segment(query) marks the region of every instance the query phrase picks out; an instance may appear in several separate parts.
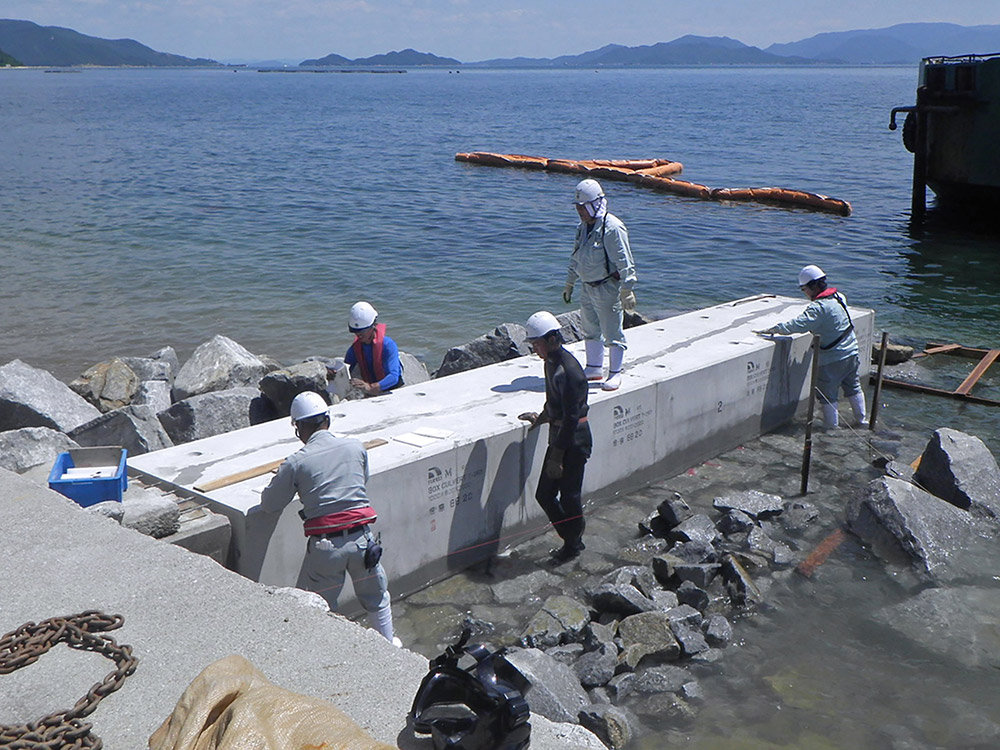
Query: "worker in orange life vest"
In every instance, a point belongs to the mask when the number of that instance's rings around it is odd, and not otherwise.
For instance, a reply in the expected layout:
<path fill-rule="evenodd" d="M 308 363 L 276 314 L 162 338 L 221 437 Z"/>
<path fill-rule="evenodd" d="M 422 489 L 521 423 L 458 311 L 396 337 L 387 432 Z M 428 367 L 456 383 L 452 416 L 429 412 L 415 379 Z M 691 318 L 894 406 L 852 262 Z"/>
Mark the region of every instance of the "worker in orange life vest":
<path fill-rule="evenodd" d="M 351 384 L 363 390 L 367 396 L 375 396 L 403 385 L 402 371 L 397 344 L 386 333 L 386 326 L 377 322 L 378 313 L 372 305 L 365 301 L 360 301 L 351 307 L 349 318 L 349 330 L 355 334 L 355 340 L 346 353 L 344 359 L 347 366 L 353 368 Z"/>
<path fill-rule="evenodd" d="M 817 265 L 807 265 L 799 271 L 798 282 L 800 289 L 811 302 L 800 315 L 788 321 L 777 324 L 757 333 L 767 335 L 809 332 L 819 336 L 820 349 L 817 388 L 822 408 L 824 426 L 831 429 L 839 426 L 837 402 L 841 389 L 847 397 L 852 409 L 856 426 L 866 425 L 866 403 L 859 376 L 859 347 L 844 295 L 835 288 L 828 286 L 826 274 Z"/>

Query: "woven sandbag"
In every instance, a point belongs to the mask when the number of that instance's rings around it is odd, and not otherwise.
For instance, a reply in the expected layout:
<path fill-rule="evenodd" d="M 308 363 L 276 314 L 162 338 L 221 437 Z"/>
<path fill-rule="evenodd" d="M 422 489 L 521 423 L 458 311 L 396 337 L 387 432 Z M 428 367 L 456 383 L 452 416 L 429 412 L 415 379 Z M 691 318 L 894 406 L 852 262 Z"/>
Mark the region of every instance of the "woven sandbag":
<path fill-rule="evenodd" d="M 149 750 L 278 750 L 313 747 L 328 750 L 393 750 L 393 746 L 376 741 L 344 713 L 330 703 L 296 693 L 274 685 L 246 659 L 237 655 L 230 655 L 207 666 L 184 691 L 174 710 L 148 740 Z"/>

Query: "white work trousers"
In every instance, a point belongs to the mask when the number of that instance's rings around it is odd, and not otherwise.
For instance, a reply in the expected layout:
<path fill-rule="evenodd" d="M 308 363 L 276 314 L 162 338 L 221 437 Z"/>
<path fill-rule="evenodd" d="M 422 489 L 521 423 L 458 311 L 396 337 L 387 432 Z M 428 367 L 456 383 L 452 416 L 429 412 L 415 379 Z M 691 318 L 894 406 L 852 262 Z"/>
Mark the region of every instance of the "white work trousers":
<path fill-rule="evenodd" d="M 604 345 L 620 347 L 623 351 L 627 348 L 623 327 L 623 310 L 620 298 L 621 282 L 609 279 L 597 286 L 582 283 L 581 306 L 581 316 L 582 328 L 585 339 L 601 341 Z"/>
<path fill-rule="evenodd" d="M 299 575 L 297 587 L 321 594 L 334 612 L 345 581 L 345 573 L 350 573 L 357 599 L 366 612 L 371 613 L 390 606 L 390 596 L 387 589 L 387 577 L 380 563 L 372 569 L 366 569 L 364 563 L 364 553 L 372 539 L 370 532 L 366 529 L 331 538 L 308 536 L 306 557 Z"/>

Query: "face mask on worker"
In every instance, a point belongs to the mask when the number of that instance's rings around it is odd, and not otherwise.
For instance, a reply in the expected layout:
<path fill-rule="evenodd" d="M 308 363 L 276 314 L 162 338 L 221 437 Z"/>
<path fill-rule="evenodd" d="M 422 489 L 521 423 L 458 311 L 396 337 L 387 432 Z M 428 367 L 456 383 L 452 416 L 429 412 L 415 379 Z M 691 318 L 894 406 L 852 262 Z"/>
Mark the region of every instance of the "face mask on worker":
<path fill-rule="evenodd" d="M 582 204 L 590 217 L 598 219 L 605 215 L 607 210 L 606 205 L 606 200 L 605 196 L 600 196 L 592 201 Z"/>

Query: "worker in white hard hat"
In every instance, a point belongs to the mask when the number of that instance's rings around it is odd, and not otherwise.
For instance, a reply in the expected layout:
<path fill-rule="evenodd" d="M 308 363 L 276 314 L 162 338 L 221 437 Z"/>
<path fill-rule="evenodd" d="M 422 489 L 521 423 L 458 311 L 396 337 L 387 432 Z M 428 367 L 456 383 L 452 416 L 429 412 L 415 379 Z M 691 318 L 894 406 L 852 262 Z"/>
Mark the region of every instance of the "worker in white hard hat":
<path fill-rule="evenodd" d="M 806 265 L 798 274 L 799 288 L 811 301 L 802 313 L 789 321 L 775 325 L 759 333 L 768 335 L 809 332 L 819 336 L 820 349 L 816 388 L 821 401 L 824 426 L 836 429 L 839 425 L 837 402 L 841 389 L 850 403 L 856 426 L 866 424 L 866 403 L 859 376 L 859 351 L 853 325 L 844 295 L 835 288 L 828 286 L 826 274 L 817 265 Z"/>
<path fill-rule="evenodd" d="M 606 390 L 615 390 L 619 387 L 626 343 L 623 327 L 623 310 L 634 311 L 636 303 L 633 287 L 637 279 L 626 227 L 617 217 L 607 211 L 607 200 L 600 185 L 595 179 L 585 179 L 577 184 L 574 203 L 580 220 L 577 230 L 563 294 L 564 303 L 571 303 L 576 279 L 582 281 L 581 312 L 587 359 L 585 374 L 590 382 L 604 379 L 604 346 L 609 347 L 609 362 L 607 378 L 602 387 Z"/>
<path fill-rule="evenodd" d="M 368 614 L 370 625 L 388 640 L 400 645 L 394 635 L 386 573 L 379 561 L 382 549 L 370 527 L 378 518 L 367 497 L 368 461 L 365 447 L 356 439 L 336 436 L 329 431 L 330 419 L 327 402 L 316 392 L 302 392 L 291 403 L 291 418 L 295 433 L 304 445 L 281 464 L 275 476 L 261 494 L 260 513 L 279 514 L 297 494 L 302 506 L 300 514 L 304 521 L 304 532 L 307 539 L 305 560 L 296 586 L 321 594 L 334 611 L 345 580 L 346 573 L 350 573 L 358 601 Z"/>
<path fill-rule="evenodd" d="M 540 311 L 529 317 L 526 326 L 527 338 L 536 354 L 544 360 L 546 400 L 540 413 L 529 412 L 518 415 L 520 419 L 530 422 L 529 431 L 543 424 L 549 424 L 548 445 L 535 496 L 564 544 L 550 554 L 555 564 L 562 564 L 578 556 L 584 548 L 583 535 L 585 528 L 582 500 L 582 488 L 585 466 L 591 454 L 593 442 L 588 420 L 588 383 L 581 366 L 573 354 L 564 349 L 560 323 L 550 312 Z"/>
<path fill-rule="evenodd" d="M 363 390 L 366 396 L 375 396 L 403 385 L 402 368 L 397 344 L 386 333 L 386 325 L 377 322 L 379 315 L 372 305 L 365 301 L 360 301 L 351 307 L 349 315 L 349 330 L 356 335 L 344 358 L 345 364 L 352 369 L 351 385 Z"/>

